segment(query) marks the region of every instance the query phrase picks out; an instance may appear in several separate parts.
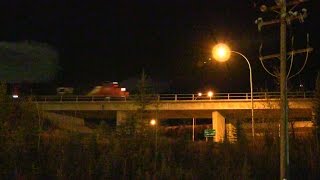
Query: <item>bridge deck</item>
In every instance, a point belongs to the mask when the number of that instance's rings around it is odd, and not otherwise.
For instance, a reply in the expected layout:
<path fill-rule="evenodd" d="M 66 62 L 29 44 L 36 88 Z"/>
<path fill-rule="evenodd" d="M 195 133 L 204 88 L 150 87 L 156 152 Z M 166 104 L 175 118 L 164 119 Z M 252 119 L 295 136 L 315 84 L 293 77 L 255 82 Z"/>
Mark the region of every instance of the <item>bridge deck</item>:
<path fill-rule="evenodd" d="M 159 116 L 168 117 L 206 117 L 210 118 L 212 111 L 217 111 L 232 116 L 239 116 L 250 117 L 251 103 L 250 93 L 221 93 L 211 97 L 197 96 L 194 94 L 170 94 L 151 96 L 147 96 L 150 104 L 146 106 L 146 110 L 151 111 L 160 111 Z M 138 107 L 136 99 L 138 97 L 122 98 L 112 98 L 100 96 L 46 96 L 44 97 L 36 97 L 36 101 L 40 104 L 42 109 L 48 111 L 57 111 L 72 112 L 76 111 L 98 116 L 99 113 L 107 111 L 111 112 L 122 111 L 135 111 Z M 279 93 L 271 92 L 264 92 L 260 93 L 254 93 L 254 109 L 256 117 L 278 117 L 280 109 Z M 289 115 L 290 117 L 303 118 L 312 116 L 313 100 L 314 94 L 311 92 L 293 92 L 288 93 Z"/>
<path fill-rule="evenodd" d="M 203 95 L 199 96 L 198 94 L 166 94 L 146 95 L 143 100 L 154 101 L 209 101 L 207 100 L 214 101 L 222 101 L 237 100 L 241 101 L 246 100 L 251 100 L 251 93 L 217 93 L 210 97 Z M 102 101 L 106 102 L 111 101 L 136 101 L 142 98 L 138 96 L 134 95 L 127 97 L 118 97 L 98 96 L 94 96 L 72 95 L 66 95 L 62 96 L 34 96 L 34 100 L 39 102 L 56 101 L 68 101 L 77 102 L 86 101 L 84 102 L 91 101 Z M 280 99 L 280 92 L 253 92 L 253 99 Z M 287 95 L 288 99 L 307 99 L 314 98 L 314 92 L 288 92 Z"/>

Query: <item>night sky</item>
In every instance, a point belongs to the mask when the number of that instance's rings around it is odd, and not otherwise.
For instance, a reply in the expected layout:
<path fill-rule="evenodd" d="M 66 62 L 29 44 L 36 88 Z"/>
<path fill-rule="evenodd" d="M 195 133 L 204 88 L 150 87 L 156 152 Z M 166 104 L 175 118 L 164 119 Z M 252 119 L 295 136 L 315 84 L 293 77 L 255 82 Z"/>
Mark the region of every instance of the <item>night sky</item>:
<path fill-rule="evenodd" d="M 277 25 L 264 28 L 260 34 L 254 21 L 260 16 L 265 17 L 277 17 L 276 14 L 263 14 L 258 11 L 258 7 L 265 1 L 236 1 L 232 0 L 216 1 L 212 0 L 196 1 L 154 0 L 144 1 L 140 0 L 134 1 L 62 0 L 2 0 L 0 7 L 0 41 L 18 42 L 27 40 L 50 44 L 59 52 L 59 70 L 55 77 L 49 82 L 52 86 L 73 86 L 81 88 L 94 86 L 104 81 L 114 81 L 125 82 L 130 79 L 139 77 L 143 69 L 150 76 L 153 81 L 167 84 L 168 88 L 163 91 L 174 93 L 191 93 L 211 88 L 221 92 L 249 92 L 249 71 L 245 60 L 235 55 L 225 64 L 215 62 L 203 64 L 209 59 L 212 46 L 218 42 L 226 42 L 231 48 L 244 54 L 248 57 L 252 65 L 254 86 L 255 90 L 265 89 L 274 90 L 276 86 L 275 80 L 263 70 L 258 58 L 260 42 L 264 43 L 263 53 L 277 53 L 279 29 Z M 320 40 L 318 32 L 319 24 L 319 1 L 313 0 L 301 5 L 309 10 L 309 16 L 303 24 L 295 23 L 288 30 L 288 35 L 295 35 L 295 49 L 305 48 L 306 33 L 310 33 L 310 45 L 315 48 L 308 61 L 306 67 L 299 76 L 290 80 L 289 87 L 296 90 L 301 82 L 309 90 L 314 88 L 315 78 L 318 68 Z M 303 65 L 304 56 L 296 56 L 294 63 L 294 73 Z M 268 63 L 268 67 L 276 66 L 278 61 L 274 60 Z"/>

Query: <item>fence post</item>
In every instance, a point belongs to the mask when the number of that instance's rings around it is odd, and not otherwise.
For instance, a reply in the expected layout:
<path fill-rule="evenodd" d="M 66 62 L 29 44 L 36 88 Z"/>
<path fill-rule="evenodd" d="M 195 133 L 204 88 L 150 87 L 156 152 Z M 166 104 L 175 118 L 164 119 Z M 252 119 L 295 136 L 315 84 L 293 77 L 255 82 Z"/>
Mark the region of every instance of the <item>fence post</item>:
<path fill-rule="evenodd" d="M 227 95 L 229 101 L 230 97 L 230 94 L 229 93 Z"/>
<path fill-rule="evenodd" d="M 177 101 L 177 94 L 175 94 L 175 101 Z"/>
<path fill-rule="evenodd" d="M 192 94 L 192 100 L 196 100 L 194 98 L 194 94 Z"/>
<path fill-rule="evenodd" d="M 160 101 L 160 95 L 158 94 L 157 96 L 157 100 Z"/>
<path fill-rule="evenodd" d="M 248 99 L 248 93 L 246 93 L 246 99 Z"/>

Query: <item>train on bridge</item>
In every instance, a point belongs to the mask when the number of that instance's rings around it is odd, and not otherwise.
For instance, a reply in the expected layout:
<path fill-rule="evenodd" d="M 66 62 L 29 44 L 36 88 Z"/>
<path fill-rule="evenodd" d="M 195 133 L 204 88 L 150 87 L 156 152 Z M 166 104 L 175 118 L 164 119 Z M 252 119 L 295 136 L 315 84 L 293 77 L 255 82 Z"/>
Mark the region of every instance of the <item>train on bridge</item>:
<path fill-rule="evenodd" d="M 118 82 L 104 82 L 106 83 L 102 83 L 102 85 L 96 86 L 85 95 L 92 96 L 98 96 L 115 97 L 127 97 L 129 96 L 129 92 L 125 90 L 127 89 L 123 87 L 120 87 Z M 73 93 L 73 88 L 71 87 L 61 87 L 57 88 L 57 94 L 60 95 L 72 95 Z"/>

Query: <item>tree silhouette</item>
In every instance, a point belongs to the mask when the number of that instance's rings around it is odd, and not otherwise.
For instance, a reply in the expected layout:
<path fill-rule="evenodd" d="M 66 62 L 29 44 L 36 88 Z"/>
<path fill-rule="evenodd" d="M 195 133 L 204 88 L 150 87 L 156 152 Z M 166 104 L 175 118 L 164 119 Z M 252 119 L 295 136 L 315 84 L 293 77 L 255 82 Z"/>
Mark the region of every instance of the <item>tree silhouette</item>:
<path fill-rule="evenodd" d="M 26 42 L 0 42 L 0 57 L 1 61 L 0 68 L 0 80 L 12 83 L 27 82 L 41 82 L 51 80 L 55 75 L 58 69 L 58 54 L 53 48 L 46 44 L 42 43 L 24 41 Z"/>

